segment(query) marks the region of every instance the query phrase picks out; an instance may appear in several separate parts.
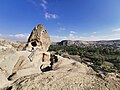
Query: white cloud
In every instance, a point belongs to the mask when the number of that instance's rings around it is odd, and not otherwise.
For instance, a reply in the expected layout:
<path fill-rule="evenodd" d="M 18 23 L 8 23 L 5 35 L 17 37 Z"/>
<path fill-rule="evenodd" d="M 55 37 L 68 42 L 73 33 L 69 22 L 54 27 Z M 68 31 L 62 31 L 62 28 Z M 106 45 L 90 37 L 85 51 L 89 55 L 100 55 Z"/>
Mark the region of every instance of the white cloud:
<path fill-rule="evenodd" d="M 48 19 L 54 19 L 58 18 L 58 15 L 56 14 L 54 14 L 46 12 L 45 14 L 45 18 Z"/>
<path fill-rule="evenodd" d="M 13 35 L 10 35 L 10 36 L 18 38 L 24 38 L 22 39 L 26 38 L 24 39 L 28 38 L 29 34 L 17 34 Z"/>
<path fill-rule="evenodd" d="M 46 0 L 42 0 L 42 3 L 40 4 L 45 11 L 47 8 L 47 4 L 48 2 Z"/>
<path fill-rule="evenodd" d="M 57 19 L 58 17 L 58 15 L 54 13 L 50 13 L 46 11 L 48 11 L 47 8 L 48 2 L 46 0 L 42 0 L 42 3 L 40 4 L 43 9 L 44 9 L 45 13 L 44 12 L 45 19 Z"/>
<path fill-rule="evenodd" d="M 75 34 L 77 32 L 73 31 L 70 31 L 71 34 Z"/>
<path fill-rule="evenodd" d="M 98 32 L 93 32 L 93 34 L 96 34 Z"/>
<path fill-rule="evenodd" d="M 30 34 L 13 34 L 5 35 L 1 34 L 0 37 L 1 38 L 11 39 L 16 40 L 20 40 L 24 41 L 27 40 Z"/>
<path fill-rule="evenodd" d="M 81 37 L 73 35 L 74 34 L 69 34 L 69 36 L 65 37 L 67 36 L 50 36 L 53 43 L 54 42 L 59 42 L 63 40 L 85 40 L 86 38 L 85 37 Z"/>
<path fill-rule="evenodd" d="M 63 40 L 78 40 L 91 41 L 105 40 L 115 40 L 120 39 L 120 33 L 115 33 L 117 34 L 114 33 L 106 35 L 96 35 L 98 36 L 94 35 L 84 36 L 80 36 L 75 34 L 69 33 L 69 35 L 67 36 L 52 36 L 52 39 L 50 40 L 54 41 L 58 41 L 56 42 Z"/>
<path fill-rule="evenodd" d="M 47 1 L 46 0 L 42 0 L 43 3 L 46 4 L 47 4 Z"/>
<path fill-rule="evenodd" d="M 61 26 L 59 26 L 57 30 L 58 33 L 64 33 L 66 30 L 66 28 Z"/>
<path fill-rule="evenodd" d="M 57 42 L 63 40 L 67 40 L 67 37 L 63 36 L 50 36 L 52 42 Z"/>
<path fill-rule="evenodd" d="M 50 13 L 48 11 L 48 7 L 49 9 L 48 4 L 49 4 L 47 0 L 40 0 L 40 5 L 38 2 L 39 0 L 38 1 L 36 0 L 26 0 L 31 3 L 35 6 L 38 7 L 42 7 L 44 11 L 45 20 L 46 18 L 47 20 L 50 19 L 57 19 L 58 17 L 59 16 L 55 13 L 54 12 Z"/>
<path fill-rule="evenodd" d="M 118 29 L 111 30 L 114 32 L 120 32 L 120 28 L 116 28 Z"/>
<path fill-rule="evenodd" d="M 83 40 L 87 41 L 92 40 L 98 40 L 98 38 L 97 37 L 93 37 L 89 36 L 87 37 L 77 36 L 73 34 L 69 34 L 67 37 L 63 36 L 51 36 L 51 40 L 54 42 L 59 42 L 63 40 Z"/>
<path fill-rule="evenodd" d="M 61 36 L 57 35 L 59 36 L 55 35 L 56 36 L 52 35 L 50 36 L 52 41 L 53 42 L 57 42 L 63 40 L 82 40 L 89 41 L 104 40 L 113 40 L 120 39 L 120 33 L 115 33 L 117 34 L 114 33 L 104 36 L 103 35 L 99 36 L 92 35 L 88 36 L 79 36 L 75 34 L 69 33 L 69 35 L 67 36 Z M 0 34 L 0 38 L 4 38 L 8 39 L 19 40 L 26 41 L 28 38 L 30 34 L 12 34 L 6 35 Z"/>
<path fill-rule="evenodd" d="M 47 6 L 45 4 L 41 3 L 41 5 L 45 11 L 47 8 Z"/>

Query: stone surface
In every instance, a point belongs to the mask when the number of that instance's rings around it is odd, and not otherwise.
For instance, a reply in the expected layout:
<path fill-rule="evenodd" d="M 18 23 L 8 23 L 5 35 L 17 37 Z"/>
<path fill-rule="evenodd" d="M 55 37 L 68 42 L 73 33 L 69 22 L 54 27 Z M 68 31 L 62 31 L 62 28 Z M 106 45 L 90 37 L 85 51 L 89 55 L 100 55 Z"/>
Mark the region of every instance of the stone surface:
<path fill-rule="evenodd" d="M 67 59 L 65 58 L 59 57 L 59 61 L 57 62 L 55 66 L 57 66 L 56 69 L 53 70 L 48 72 L 38 74 L 38 73 L 22 77 L 18 79 L 14 82 L 13 82 L 9 88 L 12 87 L 12 90 L 120 90 L 120 79 L 115 77 L 117 76 L 115 75 L 109 75 L 109 74 L 104 78 L 106 79 L 99 78 L 96 74 L 91 68 L 84 64 L 82 64 L 71 59 Z M 7 86 L 6 88 L 8 88 Z"/>
<path fill-rule="evenodd" d="M 101 78 L 100 73 L 99 75 L 90 67 L 84 64 L 71 59 L 64 58 L 58 55 L 54 55 L 54 52 L 50 55 L 49 51 L 48 53 L 47 51 L 50 44 L 50 38 L 45 29 L 40 23 L 37 27 L 35 27 L 30 36 L 27 43 L 26 47 L 24 47 L 24 52 L 20 50 L 25 46 L 18 42 L 15 42 L 7 40 L 2 40 L 1 38 L 0 45 L 0 90 L 120 90 L 120 75 L 112 74 L 108 74 Z"/>
<path fill-rule="evenodd" d="M 21 51 L 22 47 L 23 47 L 22 44 L 17 44 L 17 42 L 13 42 L 15 43 L 8 41 L 6 43 L 6 40 L 2 40 L 0 48 L 1 53 L 0 56 L 1 60 L 0 61 L 0 87 L 2 87 L 9 83 L 10 82 L 12 82 L 19 78 L 23 76 L 29 75 L 37 73 L 42 73 L 42 70 L 47 67 L 50 67 L 50 62 L 51 64 L 50 57 L 50 53 L 48 52 L 47 51 L 49 47 L 50 43 L 50 38 L 47 32 L 43 26 L 43 25 L 40 24 L 36 27 L 35 27 L 30 36 L 27 43 L 26 47 L 24 47 L 24 51 Z M 5 44 L 5 45 L 3 44 L 4 42 Z M 14 48 L 13 46 L 14 44 Z"/>
<path fill-rule="evenodd" d="M 51 61 L 50 63 L 50 54 L 49 52 L 45 52 L 41 51 L 39 49 L 35 51 L 31 53 L 32 52 L 24 51 L 17 51 L 13 53 L 15 54 L 10 54 L 10 52 L 7 53 L 6 51 L 5 59 L 4 56 L 3 58 L 1 57 L 2 60 L 4 58 L 4 59 L 5 60 L 1 61 L 0 66 L 0 78 L 1 82 L 0 83 L 0 87 L 8 83 L 8 82 L 5 81 L 8 79 L 8 81 L 14 81 L 19 78 L 23 76 L 30 75 L 36 73 L 42 73 L 42 71 L 40 69 L 41 65 L 43 69 L 44 68 L 50 65 Z"/>
<path fill-rule="evenodd" d="M 23 49 L 27 50 L 32 51 L 30 50 L 38 48 L 42 51 L 47 51 L 51 43 L 50 38 L 47 32 L 42 24 L 40 24 L 34 28 L 31 33 L 29 39 L 28 37 L 28 41 L 26 47 Z"/>
<path fill-rule="evenodd" d="M 0 52 L 1 54 L 0 58 L 2 59 L 2 62 L 0 62 L 0 90 L 120 90 L 120 75 L 110 74 L 106 75 L 104 79 L 97 76 L 96 73 L 91 68 L 84 64 L 82 64 L 71 59 L 67 59 L 60 56 L 56 56 L 58 57 L 58 62 L 54 64 L 51 71 L 45 72 L 44 73 L 39 69 L 42 64 L 46 64 L 43 67 L 49 66 L 50 60 L 49 62 L 50 55 L 49 57 L 50 53 L 48 52 L 44 52 L 38 49 L 33 52 L 25 51 L 16 51 L 11 49 L 5 48 Z M 9 82 L 8 80 L 9 77 Z M 44 56 L 44 60 L 43 58 Z M 13 77 L 12 75 L 13 73 Z"/>

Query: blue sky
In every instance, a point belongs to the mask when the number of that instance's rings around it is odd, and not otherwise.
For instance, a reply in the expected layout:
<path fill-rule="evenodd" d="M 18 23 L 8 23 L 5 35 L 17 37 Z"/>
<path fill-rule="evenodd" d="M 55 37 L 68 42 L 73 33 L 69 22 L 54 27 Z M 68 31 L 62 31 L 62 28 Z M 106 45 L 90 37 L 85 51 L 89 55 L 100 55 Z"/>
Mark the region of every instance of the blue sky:
<path fill-rule="evenodd" d="M 0 37 L 2 38 L 6 38 L 18 40 L 26 40 L 31 31 L 34 27 L 40 23 L 43 24 L 51 37 L 52 41 L 59 41 L 64 39 L 79 40 L 103 40 L 120 39 L 120 0 L 1 0 L 0 7 Z"/>

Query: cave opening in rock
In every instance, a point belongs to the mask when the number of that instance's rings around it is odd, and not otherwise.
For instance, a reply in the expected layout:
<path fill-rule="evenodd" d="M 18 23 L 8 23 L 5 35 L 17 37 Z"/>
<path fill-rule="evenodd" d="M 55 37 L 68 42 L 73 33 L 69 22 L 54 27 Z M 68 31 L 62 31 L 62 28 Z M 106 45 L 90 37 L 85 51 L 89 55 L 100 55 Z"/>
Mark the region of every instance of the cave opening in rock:
<path fill-rule="evenodd" d="M 30 44 L 34 47 L 38 46 L 37 45 L 37 43 L 35 41 Z"/>

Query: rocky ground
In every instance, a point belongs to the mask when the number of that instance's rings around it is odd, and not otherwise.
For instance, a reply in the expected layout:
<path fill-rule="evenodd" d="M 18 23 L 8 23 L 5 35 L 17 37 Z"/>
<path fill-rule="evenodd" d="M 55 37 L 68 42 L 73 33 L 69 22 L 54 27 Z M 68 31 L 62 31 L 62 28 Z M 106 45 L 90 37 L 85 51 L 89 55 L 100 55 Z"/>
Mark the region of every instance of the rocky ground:
<path fill-rule="evenodd" d="M 96 73 L 92 68 L 87 66 L 86 64 L 75 61 L 74 58 L 70 59 L 61 57 L 62 56 L 54 55 L 50 55 L 50 52 L 46 52 L 49 47 L 50 43 L 50 38 L 47 32 L 43 26 L 43 25 L 40 24 L 34 28 L 28 40 L 27 45 L 26 43 L 2 39 L 0 39 L 0 90 L 120 90 L 120 74 L 116 73 Z"/>
<path fill-rule="evenodd" d="M 83 65 L 79 63 L 73 61 L 69 61 L 64 59 L 63 61 L 64 65 L 59 66 L 55 71 L 51 71 L 39 74 L 35 74 L 28 76 L 22 77 L 14 82 L 11 87 L 12 89 L 13 90 L 120 90 L 120 79 L 113 75 L 107 75 L 104 79 L 97 76 L 96 75 L 94 71 L 90 68 L 89 68 L 85 65 Z M 66 61 L 67 63 L 66 65 L 65 63 Z"/>
<path fill-rule="evenodd" d="M 84 64 L 82 64 L 71 59 L 67 59 L 59 56 L 59 62 L 55 63 L 57 64 L 53 66 L 53 70 L 41 73 L 37 73 L 29 75 L 28 75 L 21 77 L 14 81 L 2 88 L 0 89 L 3 90 L 120 90 L 120 75 L 118 74 L 110 73 L 105 75 L 99 74 L 93 71 L 93 69 Z M 6 52 L 10 54 L 10 55 L 14 53 L 16 51 L 12 49 L 14 48 L 7 48 L 7 51 L 4 47 L 2 45 L 0 50 L 3 50 L 1 54 L 0 55 L 3 56 L 6 54 Z M 4 55 L 2 55 L 3 53 Z"/>
<path fill-rule="evenodd" d="M 11 40 L 3 39 L 0 38 L 0 50 L 3 50 L 7 48 L 13 49 L 19 51 L 20 50 L 21 51 L 25 45 L 27 43 L 25 42 L 15 41 Z"/>

